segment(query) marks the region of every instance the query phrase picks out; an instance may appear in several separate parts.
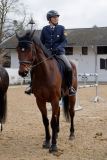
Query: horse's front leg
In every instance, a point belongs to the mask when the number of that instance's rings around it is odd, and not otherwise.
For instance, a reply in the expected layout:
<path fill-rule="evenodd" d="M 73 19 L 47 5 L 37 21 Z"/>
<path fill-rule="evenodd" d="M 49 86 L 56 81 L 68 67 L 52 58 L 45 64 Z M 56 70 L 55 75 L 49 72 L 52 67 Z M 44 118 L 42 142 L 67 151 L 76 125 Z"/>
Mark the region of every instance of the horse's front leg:
<path fill-rule="evenodd" d="M 59 128 L 59 113 L 60 115 L 59 111 L 60 113 L 59 106 L 59 101 L 57 100 L 58 101 L 54 101 L 51 103 L 52 107 L 52 117 L 51 122 L 52 134 L 52 138 L 51 145 L 49 151 L 52 152 L 56 152 L 57 150 L 57 140 Z"/>
<path fill-rule="evenodd" d="M 36 99 L 37 103 L 38 106 L 40 111 L 41 111 L 43 122 L 45 129 L 45 139 L 43 143 L 43 148 L 49 148 L 50 146 L 50 138 L 49 125 L 49 121 L 47 117 L 47 111 L 46 106 L 46 102 L 39 100 L 41 99 Z"/>

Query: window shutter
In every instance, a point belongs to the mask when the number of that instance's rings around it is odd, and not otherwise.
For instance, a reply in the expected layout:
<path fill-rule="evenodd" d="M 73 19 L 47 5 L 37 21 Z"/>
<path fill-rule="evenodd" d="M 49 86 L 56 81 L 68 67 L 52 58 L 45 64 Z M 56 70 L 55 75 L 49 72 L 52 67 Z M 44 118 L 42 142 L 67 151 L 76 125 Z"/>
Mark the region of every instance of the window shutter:
<path fill-rule="evenodd" d="M 100 69 L 105 69 L 105 59 L 101 58 L 100 59 Z"/>

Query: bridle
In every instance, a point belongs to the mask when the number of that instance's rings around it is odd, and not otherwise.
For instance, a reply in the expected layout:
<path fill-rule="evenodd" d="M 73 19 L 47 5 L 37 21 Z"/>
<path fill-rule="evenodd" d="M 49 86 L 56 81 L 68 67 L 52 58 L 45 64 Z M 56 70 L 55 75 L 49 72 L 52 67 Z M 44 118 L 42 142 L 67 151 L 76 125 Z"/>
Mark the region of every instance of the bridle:
<path fill-rule="evenodd" d="M 35 68 L 46 61 L 53 57 L 55 55 L 50 55 L 49 57 L 45 58 L 45 59 L 38 62 L 34 65 L 33 64 L 34 60 L 32 57 L 32 61 L 23 60 L 19 60 L 19 64 L 27 64 L 31 65 L 29 70 L 33 70 L 31 69 Z M 20 41 L 19 39 L 19 43 L 26 43 L 31 44 L 31 47 L 33 44 L 33 40 L 31 41 L 22 40 Z M 32 55 L 33 58 L 36 53 L 36 51 L 35 47 L 33 47 L 31 49 Z M 22 50 L 22 52 L 24 48 L 23 46 Z"/>
<path fill-rule="evenodd" d="M 19 60 L 19 64 L 30 64 L 31 65 L 33 61 L 21 60 Z M 19 40 L 19 44 L 23 43 L 27 43 L 32 45 L 33 43 L 33 41 L 21 40 Z M 22 51 L 23 53 L 25 49 L 24 47 L 21 47 Z M 32 56 L 33 58 L 33 54 L 32 52 Z M 20 46 L 19 45 L 19 47 L 20 47 Z M 35 51 L 36 53 L 36 50 Z"/>

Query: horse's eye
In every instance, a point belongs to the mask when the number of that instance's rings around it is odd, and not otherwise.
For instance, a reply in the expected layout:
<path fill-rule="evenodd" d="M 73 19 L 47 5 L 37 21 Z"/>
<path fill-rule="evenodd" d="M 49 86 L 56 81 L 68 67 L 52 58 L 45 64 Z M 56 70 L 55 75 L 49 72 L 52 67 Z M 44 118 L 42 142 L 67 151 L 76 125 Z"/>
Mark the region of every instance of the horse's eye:
<path fill-rule="evenodd" d="M 25 48 L 21 48 L 21 49 L 24 53 L 25 49 Z"/>

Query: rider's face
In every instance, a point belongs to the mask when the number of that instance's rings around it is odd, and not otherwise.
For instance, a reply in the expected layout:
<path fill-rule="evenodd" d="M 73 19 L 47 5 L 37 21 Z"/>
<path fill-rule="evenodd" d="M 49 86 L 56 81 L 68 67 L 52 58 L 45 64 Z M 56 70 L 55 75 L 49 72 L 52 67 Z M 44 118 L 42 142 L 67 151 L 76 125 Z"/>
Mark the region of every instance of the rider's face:
<path fill-rule="evenodd" d="M 51 17 L 50 22 L 51 23 L 55 25 L 58 24 L 59 18 L 59 16 L 53 16 L 55 17 Z"/>

